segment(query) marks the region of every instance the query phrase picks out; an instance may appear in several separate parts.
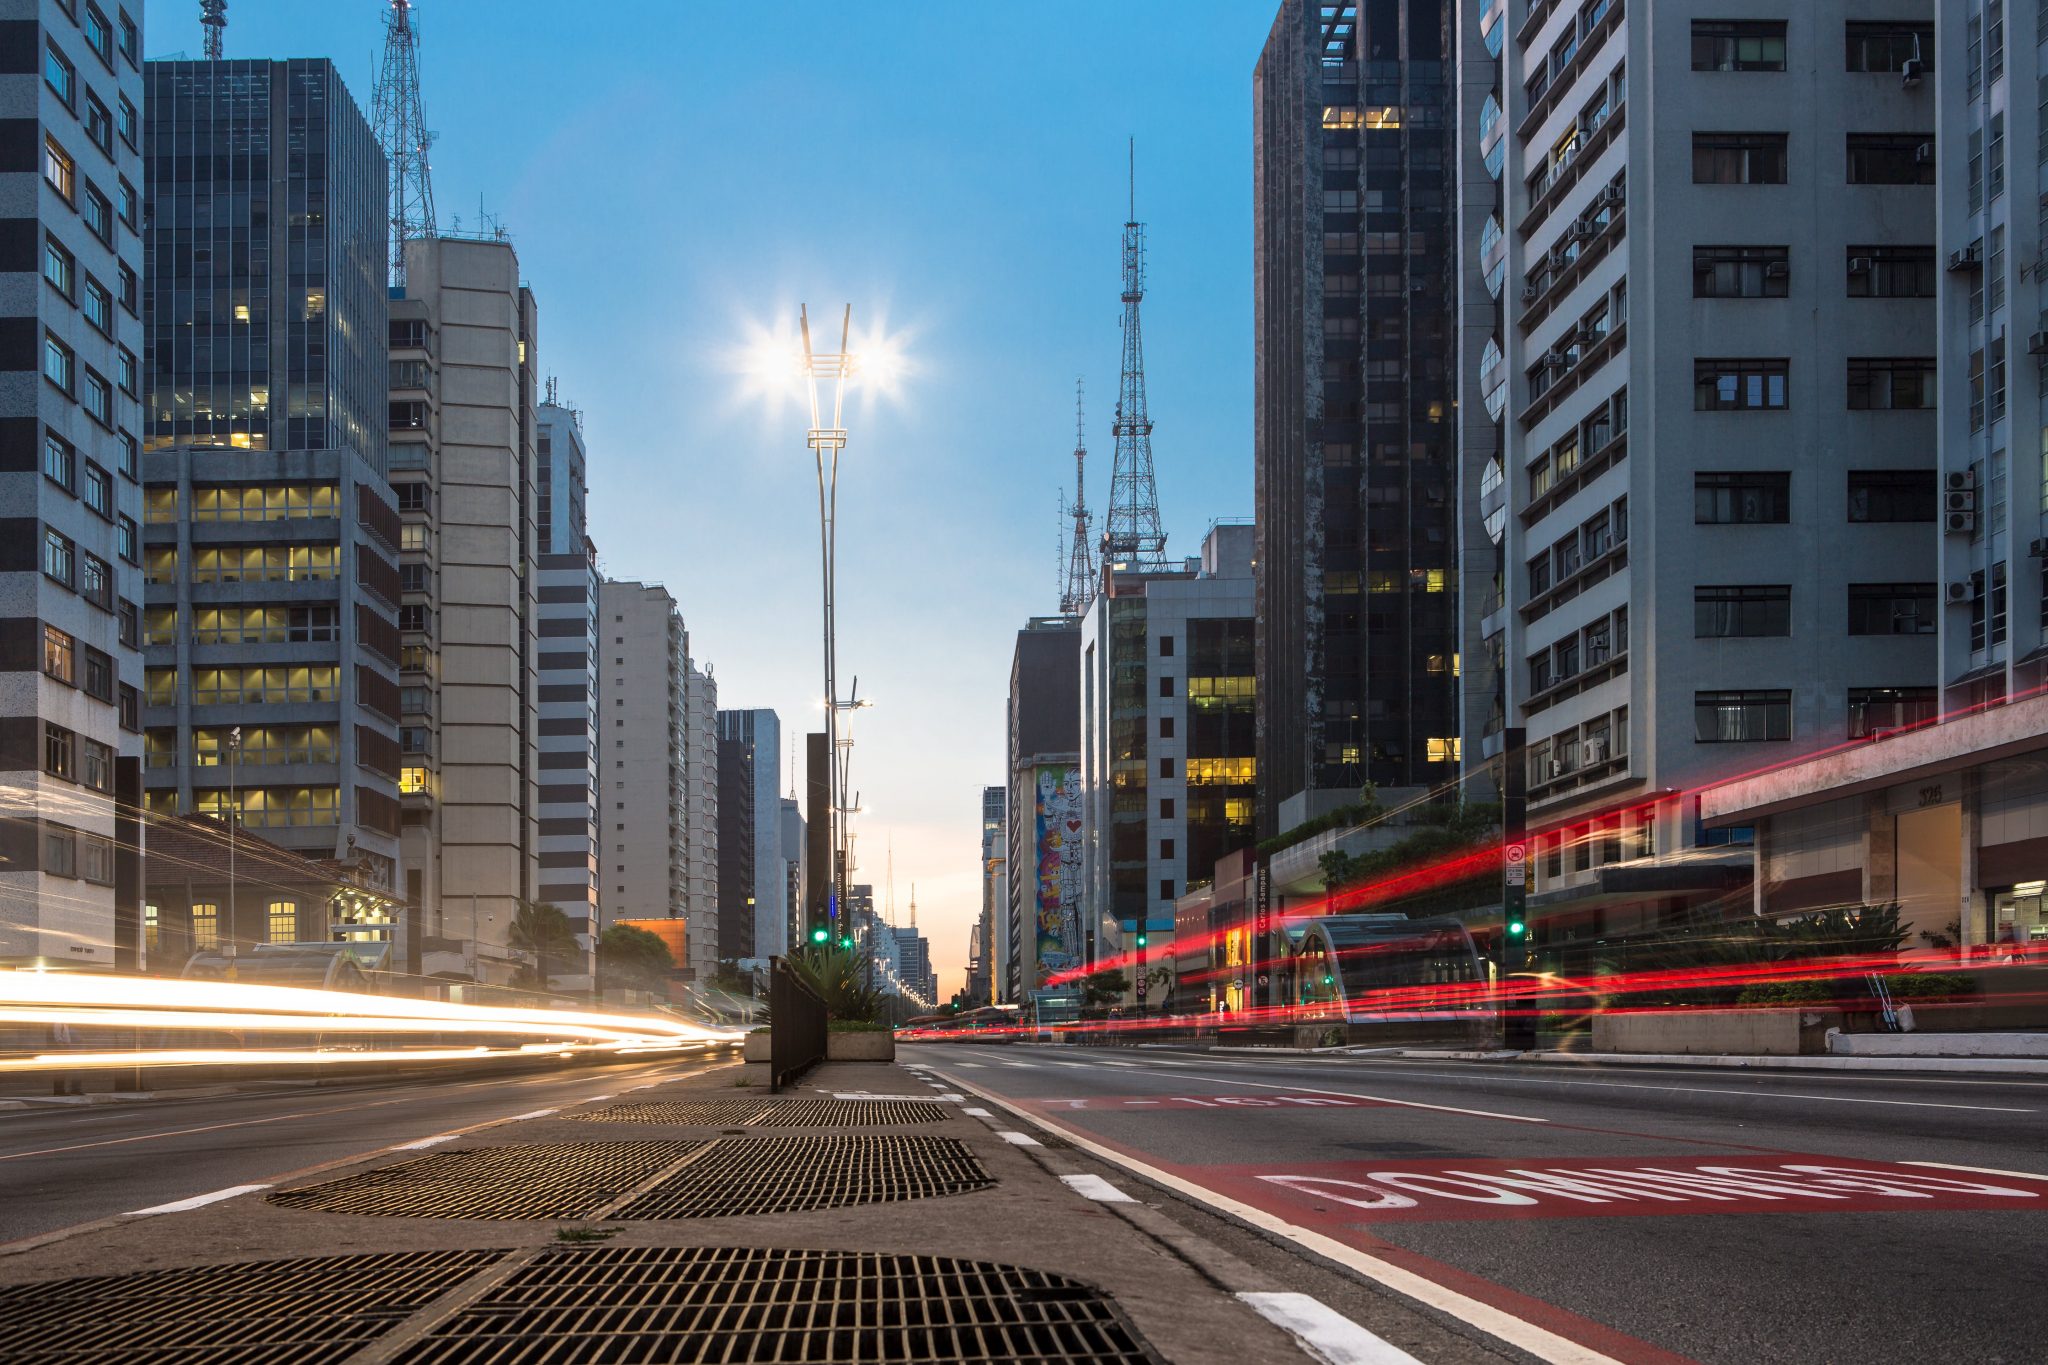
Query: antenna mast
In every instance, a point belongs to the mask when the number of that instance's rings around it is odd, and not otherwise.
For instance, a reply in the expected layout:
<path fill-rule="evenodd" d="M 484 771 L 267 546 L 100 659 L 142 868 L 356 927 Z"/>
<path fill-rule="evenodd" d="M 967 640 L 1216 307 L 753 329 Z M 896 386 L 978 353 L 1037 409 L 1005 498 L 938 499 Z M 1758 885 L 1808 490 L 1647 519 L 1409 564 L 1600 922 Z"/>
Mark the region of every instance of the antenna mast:
<path fill-rule="evenodd" d="M 1143 227 L 1135 215 L 1135 155 L 1133 138 L 1130 153 L 1130 217 L 1124 225 L 1122 244 L 1123 303 L 1121 380 L 1114 425 L 1115 449 L 1108 521 L 1103 544 L 1106 565 L 1141 570 L 1164 570 L 1166 537 L 1161 528 L 1151 445 L 1152 428 L 1147 405 L 1139 308 L 1144 294 Z"/>
<path fill-rule="evenodd" d="M 205 58 L 210 61 L 218 61 L 223 59 L 223 40 L 226 17 L 227 0 L 201 0 L 202 17 L 201 22 L 205 30 Z"/>
<path fill-rule="evenodd" d="M 384 51 L 375 94 L 374 119 L 388 164 L 390 180 L 389 229 L 390 282 L 401 287 L 405 284 L 404 246 L 408 241 L 430 238 L 437 232 L 431 185 L 428 152 L 435 135 L 425 129 L 421 95 L 417 32 L 412 23 L 411 0 L 389 0 Z"/>
<path fill-rule="evenodd" d="M 1076 469 L 1076 498 L 1071 510 L 1072 522 L 1071 544 L 1067 560 L 1060 609 L 1063 614 L 1077 615 L 1086 611 L 1095 594 L 1096 570 L 1090 543 L 1090 516 L 1085 505 L 1085 428 L 1082 379 L 1076 378 L 1077 439 L 1074 454 Z"/>

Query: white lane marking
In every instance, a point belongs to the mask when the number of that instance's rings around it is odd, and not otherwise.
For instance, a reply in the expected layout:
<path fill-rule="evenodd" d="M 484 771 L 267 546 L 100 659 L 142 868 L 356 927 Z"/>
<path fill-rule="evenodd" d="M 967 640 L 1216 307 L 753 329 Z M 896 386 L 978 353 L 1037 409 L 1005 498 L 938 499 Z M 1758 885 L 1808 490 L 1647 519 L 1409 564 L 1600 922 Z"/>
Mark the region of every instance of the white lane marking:
<path fill-rule="evenodd" d="M 460 1133 L 445 1133 L 406 1143 L 396 1145 L 388 1150 L 418 1150 L 454 1140 L 464 1135 Z"/>
<path fill-rule="evenodd" d="M 559 1109 L 553 1108 L 546 1108 L 496 1121 L 500 1123 L 511 1123 L 542 1118 L 556 1113 Z"/>
<path fill-rule="evenodd" d="M 1020 1069 L 1037 1069 L 1037 1063 L 1015 1062 L 1004 1062 L 1000 1064 L 1006 1067 Z"/>
<path fill-rule="evenodd" d="M 1985 1087 L 2033 1089 L 2048 1087 L 2048 1080 L 1992 1079 L 1962 1075 L 1946 1076 L 1896 1074 L 1892 1072 L 1853 1071 L 1845 1069 L 1829 1069 L 1822 1075 L 1807 1075 L 1805 1079 L 1845 1084 L 1928 1085 L 1947 1087 Z M 1415 1075 L 1446 1079 L 1469 1078 L 1471 1072 L 1446 1072 L 1421 1069 L 1440 1066 L 1442 1062 L 1410 1058 L 1376 1056 L 1355 1060 L 1365 1064 L 1351 1068 L 1361 1070 L 1397 1068 Z M 1668 1068 L 1602 1063 L 1578 1063 L 1580 1068 L 1605 1074 L 1670 1075 Z M 1492 1078 L 1506 1082 L 1563 1085 L 1575 1083 L 1564 1079 L 1529 1075 L 1493 1074 Z M 1750 1069 L 1743 1073 L 1746 1079 L 1778 1081 L 1801 1079 L 1798 1075 L 1785 1075 L 1788 1069 Z M 1257 1065 L 1219 1060 L 1215 1065 Z M 1562 1063 L 1537 1063 L 1540 1068 Z"/>
<path fill-rule="evenodd" d="M 1118 1060 L 1100 1059 L 1098 1065 L 1117 1067 L 1134 1067 L 1139 1065 L 1139 1063 Z"/>
<path fill-rule="evenodd" d="M 1211 1077 L 1198 1078 L 1220 1084 L 1271 1089 L 1311 1095 L 1320 1094 L 1345 1096 L 1388 1105 L 1535 1124 L 1549 1124 L 1550 1120 L 1543 1118 L 1399 1099 L 1362 1093 L 1295 1085 L 1285 1085 Z"/>
<path fill-rule="evenodd" d="M 211 1193 L 127 1213 L 126 1217 L 141 1217 L 165 1214 L 189 1210 L 236 1197 L 240 1195 L 269 1188 L 269 1184 L 246 1184 L 231 1187 Z"/>
<path fill-rule="evenodd" d="M 987 1117 L 992 1117 L 991 1111 L 985 1108 L 979 1107 L 966 1107 L 962 1112 L 967 1115 L 986 1118 Z"/>
<path fill-rule="evenodd" d="M 1137 1202 L 1102 1177 L 1091 1174 L 1070 1174 L 1060 1176 L 1061 1181 L 1083 1197 L 1099 1202 Z"/>
<path fill-rule="evenodd" d="M 1476 1299 L 1459 1293 L 1396 1264 L 1371 1255 L 1328 1236 L 1294 1224 L 1263 1209 L 1242 1202 L 1098 1143 L 1075 1130 L 1019 1109 L 994 1096 L 983 1095 L 987 1101 L 1101 1159 L 1288 1240 L 1347 1267 L 1397 1293 L 1452 1316 L 1551 1365 L 1622 1365 L 1620 1361 Z"/>
<path fill-rule="evenodd" d="M 608 1093 L 589 1097 L 577 1103 L 596 1103 L 614 1098 L 614 1094 Z"/>
<path fill-rule="evenodd" d="M 1503 1078 L 1518 1081 L 1536 1081 L 1550 1085 L 1602 1088 L 1616 1088 L 1679 1093 L 1695 1093 L 1901 1107 L 1916 1107 L 1984 1112 L 2035 1113 L 2037 1109 L 2010 1107 L 1828 1096 L 1771 1090 L 1655 1085 L 1628 1082 L 1511 1077 Z"/>
<path fill-rule="evenodd" d="M 1995 1168 L 1935 1161 L 1905 1161 L 1900 1164 L 1944 1169 L 2017 1178 L 2038 1181 L 2048 1181 L 2048 1175 Z"/>
<path fill-rule="evenodd" d="M 1078 1062 L 1055 1060 L 1048 1063 L 1049 1065 L 1066 1068 L 1081 1069 L 1086 1069 L 1086 1064 Z"/>
<path fill-rule="evenodd" d="M 927 1102 L 931 1097 L 912 1094 L 887 1094 L 864 1091 L 857 1092 L 834 1092 L 833 1097 L 840 1100 L 900 1101 L 920 1103 Z"/>
<path fill-rule="evenodd" d="M 982 1069 L 986 1064 L 979 1062 L 961 1060 L 954 1063 L 954 1065 L 964 1068 L 975 1069 Z"/>
<path fill-rule="evenodd" d="M 935 1097 L 938 1101 L 957 1103 L 963 1102 L 965 1097 L 961 1093 L 948 1091 L 940 1094 Z"/>
<path fill-rule="evenodd" d="M 1292 1335 L 1306 1354 L 1329 1365 L 1422 1365 L 1419 1360 L 1340 1314 L 1312 1296 L 1293 1292 L 1239 1292 L 1235 1296 L 1271 1323 Z"/>
<path fill-rule="evenodd" d="M 1008 1144 L 1019 1146 L 1042 1146 L 1037 1140 L 1021 1132 L 999 1130 L 997 1135 Z"/>

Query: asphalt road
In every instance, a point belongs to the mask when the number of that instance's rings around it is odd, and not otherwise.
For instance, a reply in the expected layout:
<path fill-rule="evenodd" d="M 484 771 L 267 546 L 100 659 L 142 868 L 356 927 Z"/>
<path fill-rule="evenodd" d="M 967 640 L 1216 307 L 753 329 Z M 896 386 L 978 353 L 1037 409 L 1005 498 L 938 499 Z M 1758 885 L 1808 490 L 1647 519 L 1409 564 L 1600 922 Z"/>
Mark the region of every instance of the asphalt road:
<path fill-rule="evenodd" d="M 306 1168 L 465 1128 L 579 1102 L 703 1068 L 710 1061 L 668 1059 L 502 1075 L 425 1076 L 388 1083 L 283 1085 L 239 1093 L 175 1097 L 78 1107 L 46 1107 L 0 1112 L 0 1251 L 9 1243 L 94 1220 L 147 1209 L 240 1185 L 272 1184 Z"/>
<path fill-rule="evenodd" d="M 1348 1057 L 1222 1056 L 1187 1050 L 933 1044 L 904 1050 L 908 1059 L 1100 1147 L 1111 1162 L 1139 1162 L 1191 1188 L 1143 1196 L 1217 1223 L 1214 1200 L 1234 1201 L 1239 1237 L 1264 1239 L 1267 1255 L 1292 1254 L 1306 1282 L 1332 1276 L 1330 1246 L 1355 1249 L 1352 1274 L 1416 1274 L 1454 1301 L 1502 1314 L 1613 1359 L 1650 1365 L 1924 1361 L 2014 1364 L 2048 1359 L 2048 1296 L 2041 1292 L 2042 1251 L 2048 1247 L 2048 1081 L 1830 1073 L 1742 1073 L 1676 1068 L 1479 1064 Z"/>

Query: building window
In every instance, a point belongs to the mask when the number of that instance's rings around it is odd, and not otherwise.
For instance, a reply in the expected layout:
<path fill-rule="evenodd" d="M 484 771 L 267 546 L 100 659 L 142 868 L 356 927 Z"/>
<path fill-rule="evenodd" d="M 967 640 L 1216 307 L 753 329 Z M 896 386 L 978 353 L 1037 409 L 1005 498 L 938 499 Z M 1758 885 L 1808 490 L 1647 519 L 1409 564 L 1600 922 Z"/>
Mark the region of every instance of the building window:
<path fill-rule="evenodd" d="M 1847 293 L 1849 297 L 1890 298 L 1926 298 L 1934 296 L 1938 274 L 1935 249 L 1931 246 L 1897 246 L 1853 245 L 1847 248 Z"/>
<path fill-rule="evenodd" d="M 44 170 L 46 180 L 67 203 L 75 203 L 76 193 L 76 161 L 52 138 L 46 136 Z"/>
<path fill-rule="evenodd" d="M 83 203 L 80 210 L 82 218 L 87 228 L 106 245 L 112 246 L 114 217 L 111 202 L 88 180 L 84 187 Z"/>
<path fill-rule="evenodd" d="M 1160 657 L 1174 657 L 1174 637 L 1162 634 L 1159 638 L 1159 651 Z"/>
<path fill-rule="evenodd" d="M 87 321 L 104 335 L 111 336 L 113 324 L 113 307 L 111 295 L 99 282 L 88 275 L 85 280 L 82 303 L 82 311 Z"/>
<path fill-rule="evenodd" d="M 1785 636 L 1790 634 L 1790 585 L 1704 585 L 1695 587 L 1695 638 L 1739 638 Z"/>
<path fill-rule="evenodd" d="M 78 590 L 87 600 L 109 612 L 113 611 L 113 572 L 107 562 L 88 552 L 82 552 L 79 562 L 81 571 L 78 582 Z"/>
<path fill-rule="evenodd" d="M 117 691 L 117 712 L 120 726 L 125 732 L 140 733 L 142 728 L 140 715 L 141 705 L 140 696 L 136 688 L 127 684 L 119 684 Z"/>
<path fill-rule="evenodd" d="M 85 381 L 81 398 L 81 404 L 85 411 L 103 426 L 111 426 L 113 418 L 112 405 L 112 390 L 107 380 L 89 367 L 85 368 Z"/>
<path fill-rule="evenodd" d="M 1159 737 L 1169 739 L 1175 737 L 1175 718 L 1171 716 L 1160 717 L 1159 726 Z"/>
<path fill-rule="evenodd" d="M 115 676 L 114 664 L 110 655 L 88 646 L 85 650 L 84 690 L 89 695 L 97 699 L 111 704 L 114 698 Z"/>
<path fill-rule="evenodd" d="M 1853 583 L 1848 586 L 1848 634 L 1853 636 L 1934 634 L 1937 628 L 1935 584 L 1929 583 Z"/>
<path fill-rule="evenodd" d="M 46 379 L 68 395 L 73 394 L 75 389 L 75 357 L 70 347 L 51 334 L 46 334 L 43 364 L 43 372 Z"/>
<path fill-rule="evenodd" d="M 1933 133 L 1849 133 L 1847 137 L 1846 183 L 1876 185 L 1931 185 L 1936 181 Z"/>
<path fill-rule="evenodd" d="M 270 943 L 288 943 L 297 941 L 297 903 L 293 900 L 274 900 L 267 904 L 267 938 Z"/>
<path fill-rule="evenodd" d="M 131 480 L 139 480 L 139 444 L 134 436 L 126 431 L 119 431 L 117 435 L 117 441 L 120 452 L 120 472 Z"/>
<path fill-rule="evenodd" d="M 47 576 L 69 588 L 74 586 L 76 575 L 76 550 L 73 542 L 57 530 L 45 528 L 42 567 Z"/>
<path fill-rule="evenodd" d="M 1758 71 L 1781 72 L 1786 70 L 1786 23 L 1782 21 L 1723 21 L 1693 20 L 1692 25 L 1692 70 L 1713 72 Z"/>
<path fill-rule="evenodd" d="M 78 875 L 77 834 L 73 829 L 46 823 L 44 830 L 42 870 L 47 874 L 75 879 Z"/>
<path fill-rule="evenodd" d="M 43 270 L 45 280 L 69 301 L 76 301 L 76 281 L 75 258 L 54 236 L 46 237 Z"/>
<path fill-rule="evenodd" d="M 45 432 L 43 471 L 48 479 L 69 492 L 76 492 L 76 449 L 54 432 Z"/>
<path fill-rule="evenodd" d="M 87 507 L 104 519 L 112 520 L 114 516 L 112 477 L 106 470 L 88 460 L 85 464 L 83 499 Z"/>
<path fill-rule="evenodd" d="M 120 644 L 128 648 L 138 648 L 140 643 L 138 636 L 138 609 L 136 604 L 126 599 L 119 599 L 116 611 Z M 176 612 L 174 608 L 169 608 L 171 631 L 162 639 L 151 638 L 150 643 L 174 644 Z"/>
<path fill-rule="evenodd" d="M 114 757 L 111 746 L 88 739 L 82 739 L 82 765 L 81 778 L 83 785 L 93 790 L 108 793 L 112 792 Z"/>
<path fill-rule="evenodd" d="M 1159 881 L 1159 900 L 1173 900 L 1175 881 L 1171 878 L 1164 878 Z"/>
<path fill-rule="evenodd" d="M 1695 133 L 1693 137 L 1693 181 L 1697 184 L 1783 184 L 1787 182 L 1788 139 L 1785 133 Z"/>
<path fill-rule="evenodd" d="M 77 86 L 75 67 L 54 42 L 46 42 L 44 69 L 46 83 L 67 107 L 75 110 Z"/>
<path fill-rule="evenodd" d="M 1865 738 L 1876 732 L 1890 731 L 1930 722 L 1936 717 L 1938 704 L 1937 689 L 1929 687 L 1851 689 L 1848 694 L 1848 737 Z"/>
<path fill-rule="evenodd" d="M 1170 757 L 1163 757 L 1158 760 L 1158 776 L 1163 779 L 1170 779 L 1174 777 L 1174 759 Z"/>
<path fill-rule="evenodd" d="M 2006 564 L 2000 561 L 1993 565 L 1988 580 L 1983 570 L 1972 573 L 1969 580 L 1971 591 L 1971 650 L 1979 651 L 2005 643 L 2007 635 Z"/>
<path fill-rule="evenodd" d="M 1847 406 L 1851 411 L 1872 410 L 1932 409 L 1935 405 L 1936 381 L 1936 363 L 1934 357 L 1850 357 L 1847 361 Z"/>
<path fill-rule="evenodd" d="M 1695 408 L 1701 411 L 1779 410 L 1787 407 L 1788 359 L 1717 359 L 1701 358 L 1695 360 Z"/>
<path fill-rule="evenodd" d="M 132 230 L 137 230 L 139 223 L 138 201 L 135 189 L 125 178 L 117 178 L 116 210 L 120 221 Z"/>
<path fill-rule="evenodd" d="M 124 514 L 117 516 L 117 552 L 122 560 L 131 564 L 139 564 L 140 553 L 138 527 L 134 520 Z"/>
<path fill-rule="evenodd" d="M 210 902 L 192 903 L 190 910 L 191 920 L 192 946 L 195 951 L 205 951 L 217 948 L 219 943 L 218 922 L 218 905 Z"/>
<path fill-rule="evenodd" d="M 84 121 L 88 138 L 109 157 L 113 156 L 113 129 L 111 116 L 105 106 L 89 89 L 86 93 L 86 111 Z"/>
<path fill-rule="evenodd" d="M 61 726 L 46 722 L 44 726 L 44 771 L 49 775 L 68 781 L 76 781 L 76 737 L 72 731 Z"/>
<path fill-rule="evenodd" d="M 43 628 L 43 655 L 42 670 L 45 675 L 68 685 L 76 685 L 76 643 L 74 637 L 54 626 L 45 624 Z"/>
<path fill-rule="evenodd" d="M 110 68 L 113 57 L 113 43 L 111 26 L 105 15 L 88 0 L 82 24 L 87 43 Z"/>
<path fill-rule="evenodd" d="M 1161 676 L 1158 681 L 1159 697 L 1170 699 L 1175 696 L 1174 679 L 1170 676 Z"/>
<path fill-rule="evenodd" d="M 1920 75 L 1930 76 L 1934 47 L 1933 24 L 1890 22 L 1848 22 L 1846 26 L 1846 70 L 1851 72 L 1904 73 L 1908 62 L 1918 62 Z"/>
<path fill-rule="evenodd" d="M 1704 472 L 1695 474 L 1695 524 L 1782 524 L 1789 521 L 1789 472 Z"/>
<path fill-rule="evenodd" d="M 118 96 L 116 108 L 116 128 L 123 141 L 132 149 L 138 148 L 139 122 L 135 106 L 124 96 Z"/>
<path fill-rule="evenodd" d="M 1781 298 L 1787 296 L 1789 284 L 1789 248 L 1782 246 L 1699 246 L 1694 248 L 1694 296 L 1701 298 Z"/>
<path fill-rule="evenodd" d="M 138 388 L 136 357 L 126 347 L 116 347 L 117 386 L 125 393 L 132 397 L 139 397 Z"/>
<path fill-rule="evenodd" d="M 139 312 L 139 295 L 137 274 L 124 261 L 118 264 L 118 294 L 120 306 L 132 316 Z"/>
<path fill-rule="evenodd" d="M 1175 803 L 1172 798 L 1161 798 L 1159 804 L 1159 818 L 1169 820 L 1174 819 Z"/>
<path fill-rule="evenodd" d="M 1696 692 L 1695 697 L 1696 741 L 1702 743 L 1716 743 L 1790 740 L 1790 690 L 1744 691 Z"/>
<path fill-rule="evenodd" d="M 1848 472 L 1848 520 L 1853 523 L 1930 522 L 1937 519 L 1938 502 L 1937 471 L 1930 469 L 1913 470 L 1852 470 Z"/>

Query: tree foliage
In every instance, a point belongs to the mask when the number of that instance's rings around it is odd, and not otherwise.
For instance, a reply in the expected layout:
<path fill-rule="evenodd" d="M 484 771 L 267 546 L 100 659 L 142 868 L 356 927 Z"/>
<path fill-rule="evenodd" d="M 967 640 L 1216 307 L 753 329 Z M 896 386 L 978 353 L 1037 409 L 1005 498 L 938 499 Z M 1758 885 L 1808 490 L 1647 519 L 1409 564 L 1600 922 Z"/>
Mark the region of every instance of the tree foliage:
<path fill-rule="evenodd" d="M 1103 969 L 1090 974 L 1082 981 L 1084 1004 L 1091 1006 L 1103 1006 L 1120 1003 L 1132 988 L 1129 978 L 1125 972 L 1119 969 Z"/>
<path fill-rule="evenodd" d="M 823 999 L 829 1017 L 836 1020 L 869 1021 L 877 1019 L 885 1010 L 883 995 L 869 985 L 870 970 L 866 955 L 858 950 L 834 944 L 813 944 L 802 947 L 788 958 L 790 968 Z"/>
<path fill-rule="evenodd" d="M 667 944 L 657 935 L 648 930 L 628 925 L 615 925 L 603 932 L 598 942 L 597 953 L 600 973 L 606 986 L 655 991 L 663 990 L 669 973 L 675 965 Z"/>
<path fill-rule="evenodd" d="M 535 960 L 530 970 L 521 972 L 533 986 L 548 988 L 556 969 L 568 967 L 581 958 L 582 952 L 569 917 L 554 904 L 519 900 L 508 930 L 508 945 L 515 950 L 532 954 Z"/>

